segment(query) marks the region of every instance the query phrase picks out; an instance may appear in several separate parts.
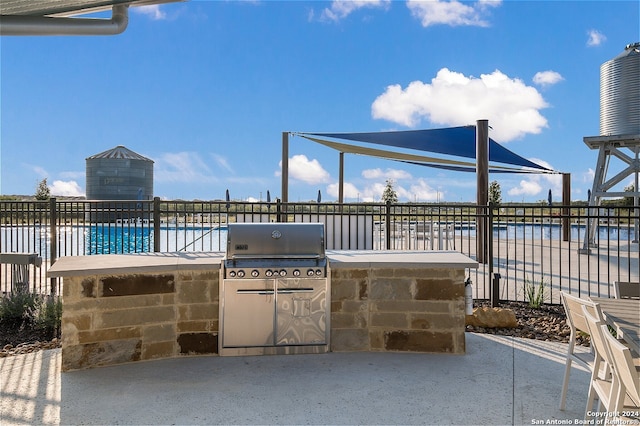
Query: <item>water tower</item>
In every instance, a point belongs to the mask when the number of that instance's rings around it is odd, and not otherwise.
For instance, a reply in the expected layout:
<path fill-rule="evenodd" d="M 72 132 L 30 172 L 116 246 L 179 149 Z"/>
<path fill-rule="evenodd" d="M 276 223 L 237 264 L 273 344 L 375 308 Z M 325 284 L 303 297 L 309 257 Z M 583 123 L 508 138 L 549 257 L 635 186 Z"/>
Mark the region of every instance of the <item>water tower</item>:
<path fill-rule="evenodd" d="M 132 203 L 112 203 L 108 205 L 115 213 L 105 216 L 104 211 L 99 215 L 93 215 L 93 220 L 101 221 L 135 217 L 143 217 L 148 218 L 148 214 L 135 213 L 130 216 L 125 210 L 140 208 L 140 201 L 153 200 L 153 161 L 122 146 L 118 146 L 114 148 L 86 158 L 86 196 L 88 200 L 113 201 L 137 201 Z"/>
<path fill-rule="evenodd" d="M 626 46 L 624 51 L 614 58 L 602 64 L 600 68 L 600 136 L 583 137 L 584 142 L 589 148 L 599 150 L 593 185 L 589 200 L 589 207 L 598 209 L 604 197 L 633 197 L 637 217 L 640 194 L 639 182 L 640 166 L 640 41 Z M 585 240 L 582 252 L 589 252 L 589 246 L 595 246 L 595 235 L 598 224 L 598 217 L 589 218 L 588 236 Z M 630 176 L 634 176 L 634 191 L 630 192 L 611 190 Z M 624 167 L 612 177 L 606 176 L 612 157 L 622 162 Z M 638 242 L 639 220 L 636 216 L 635 224 L 635 242 Z"/>

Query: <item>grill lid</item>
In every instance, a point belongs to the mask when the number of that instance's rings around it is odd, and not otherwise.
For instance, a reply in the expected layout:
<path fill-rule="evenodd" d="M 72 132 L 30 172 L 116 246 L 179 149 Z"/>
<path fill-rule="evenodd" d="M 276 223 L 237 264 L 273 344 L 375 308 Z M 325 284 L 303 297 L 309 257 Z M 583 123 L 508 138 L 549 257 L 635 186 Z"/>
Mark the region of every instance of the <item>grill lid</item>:
<path fill-rule="evenodd" d="M 325 257 L 324 228 L 323 223 L 236 223 L 228 224 L 227 245 L 227 259 L 241 259 L 264 258 L 280 259 L 285 258 L 313 258 L 317 259 Z"/>

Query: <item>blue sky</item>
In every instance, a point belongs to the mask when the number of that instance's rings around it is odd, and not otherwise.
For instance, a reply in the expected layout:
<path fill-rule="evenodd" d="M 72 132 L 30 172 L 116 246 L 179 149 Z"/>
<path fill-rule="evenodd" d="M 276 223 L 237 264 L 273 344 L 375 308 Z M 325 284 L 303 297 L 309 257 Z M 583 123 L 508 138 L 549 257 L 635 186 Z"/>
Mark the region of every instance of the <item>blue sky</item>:
<path fill-rule="evenodd" d="M 583 137 L 599 135 L 599 81 L 601 64 L 619 55 L 627 44 L 640 41 L 640 10 L 639 1 L 374 1 L 194 1 L 131 9 L 127 31 L 117 36 L 0 37 L 1 105 L 0 194 L 34 194 L 37 184 L 45 177 L 54 195 L 85 195 L 85 158 L 121 144 L 154 161 L 154 195 L 167 199 L 223 199 L 227 188 L 235 200 L 256 200 L 280 197 L 281 132 L 364 132 L 437 128 L 473 124 L 479 119 L 489 119 L 490 137 L 518 154 L 559 171 L 571 173 L 572 200 L 586 199 L 598 155 L 583 143 Z M 476 176 L 472 173 L 453 172 L 348 154 L 345 158 L 345 201 L 379 201 L 386 181 L 391 179 L 401 201 L 475 201 Z M 323 201 L 337 200 L 338 152 L 294 136 L 290 138 L 289 201 L 313 201 L 321 189 Z M 531 202 L 546 199 L 549 188 L 560 198 L 560 175 L 499 175 L 488 177 L 500 183 L 503 201 Z"/>

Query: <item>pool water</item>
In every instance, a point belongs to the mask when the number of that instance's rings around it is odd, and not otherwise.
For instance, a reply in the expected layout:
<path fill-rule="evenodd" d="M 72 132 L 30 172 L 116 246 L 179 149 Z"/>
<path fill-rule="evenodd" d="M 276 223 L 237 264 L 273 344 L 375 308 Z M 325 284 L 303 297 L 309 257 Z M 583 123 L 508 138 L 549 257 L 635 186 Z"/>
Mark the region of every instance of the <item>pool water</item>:
<path fill-rule="evenodd" d="M 59 228 L 57 237 L 58 256 L 64 256 L 153 252 L 154 238 L 153 226 L 117 226 L 113 224 L 100 224 L 88 227 L 80 226 L 64 226 Z M 196 251 L 205 252 L 212 251 L 226 251 L 227 227 L 188 227 L 160 226 L 160 252 Z M 44 260 L 49 258 L 50 235 L 48 226 L 44 225 L 32 226 L 0 227 L 0 250 L 4 252 L 38 252 Z M 562 228 L 560 224 L 552 223 L 495 223 L 493 230 L 494 239 L 557 240 L 562 239 Z M 613 241 L 636 241 L 635 231 L 632 225 L 615 226 L 600 225 L 596 234 L 596 240 L 600 242 Z M 570 230 L 571 241 L 584 241 L 587 227 L 583 224 L 572 224 Z M 455 224 L 454 236 L 475 237 L 476 231 L 474 227 Z M 374 226 L 374 230 L 365 230 L 370 241 L 384 241 L 384 235 L 380 227 Z M 336 242 L 341 240 L 340 236 L 330 235 Z"/>
<path fill-rule="evenodd" d="M 85 236 L 85 254 L 112 254 L 146 252 L 153 252 L 154 242 L 154 233 L 152 227 L 92 226 Z M 188 228 L 160 227 L 160 252 L 183 251 L 226 251 L 227 227 L 211 228 Z"/>

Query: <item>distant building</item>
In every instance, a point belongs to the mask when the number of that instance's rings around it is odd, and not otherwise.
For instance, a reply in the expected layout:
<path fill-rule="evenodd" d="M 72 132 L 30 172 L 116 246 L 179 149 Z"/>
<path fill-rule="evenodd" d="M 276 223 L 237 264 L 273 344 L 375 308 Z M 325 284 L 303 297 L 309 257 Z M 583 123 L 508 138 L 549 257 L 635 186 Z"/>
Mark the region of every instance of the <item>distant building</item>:
<path fill-rule="evenodd" d="M 92 221 L 112 221 L 120 219 L 131 219 L 135 218 L 146 219 L 150 218 L 150 208 L 148 203 L 141 203 L 141 201 L 153 200 L 153 161 L 130 150 L 122 145 L 86 158 L 86 199 L 93 201 L 136 201 L 125 203 L 120 202 L 108 203 L 97 206 L 95 211 L 90 212 L 86 217 Z"/>

